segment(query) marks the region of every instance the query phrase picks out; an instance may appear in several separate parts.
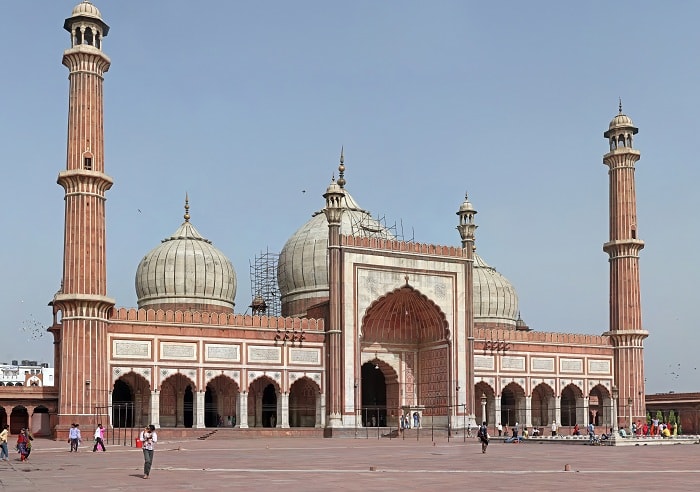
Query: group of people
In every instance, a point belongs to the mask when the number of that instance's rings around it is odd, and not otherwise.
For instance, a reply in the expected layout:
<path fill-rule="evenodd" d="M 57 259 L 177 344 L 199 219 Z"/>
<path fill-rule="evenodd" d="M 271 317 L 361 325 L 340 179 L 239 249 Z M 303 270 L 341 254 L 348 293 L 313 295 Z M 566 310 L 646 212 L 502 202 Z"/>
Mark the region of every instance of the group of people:
<path fill-rule="evenodd" d="M 400 429 L 410 429 L 413 425 L 413 428 L 420 428 L 420 415 L 417 411 L 412 414 L 413 423 L 411 426 L 411 416 L 409 412 L 404 415 L 400 415 L 399 423 L 400 425 Z"/>
<path fill-rule="evenodd" d="M 15 449 L 20 455 L 20 461 L 26 461 L 31 453 L 33 437 L 28 428 L 22 428 L 18 435 Z M 3 461 L 9 461 L 8 440 L 10 436 L 9 425 L 5 424 L 0 432 L 0 459 Z"/>
<path fill-rule="evenodd" d="M 70 428 L 68 442 L 70 445 L 70 452 L 78 452 L 79 445 L 82 441 L 81 431 L 78 423 L 73 423 Z M 93 438 L 93 452 L 97 451 L 99 445 L 104 453 L 106 449 L 104 442 L 104 434 L 105 430 L 102 424 L 99 422 L 95 430 Z"/>
<path fill-rule="evenodd" d="M 657 418 L 651 419 L 651 425 L 646 422 L 643 424 L 639 420 L 635 423 L 632 424 L 632 434 L 638 436 L 658 436 L 667 437 L 676 436 L 678 433 L 678 424 L 674 422 L 663 423 Z"/>

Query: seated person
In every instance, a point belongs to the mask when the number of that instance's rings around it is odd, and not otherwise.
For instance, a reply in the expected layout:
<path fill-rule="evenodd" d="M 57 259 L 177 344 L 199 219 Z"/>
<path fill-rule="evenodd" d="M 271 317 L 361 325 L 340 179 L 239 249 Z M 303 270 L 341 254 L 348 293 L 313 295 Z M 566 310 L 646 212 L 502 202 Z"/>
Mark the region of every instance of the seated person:
<path fill-rule="evenodd" d="M 535 427 L 533 427 L 532 432 L 532 436 L 535 437 L 539 436 L 540 435 L 539 428 Z"/>
<path fill-rule="evenodd" d="M 575 424 L 574 428 L 572 432 L 573 435 L 580 436 L 580 429 L 578 424 Z"/>
<path fill-rule="evenodd" d="M 671 433 L 668 427 L 665 427 L 661 433 L 662 437 L 666 438 L 670 438 L 671 437 Z"/>
<path fill-rule="evenodd" d="M 519 443 L 522 441 L 522 437 L 520 436 L 512 436 L 507 439 L 504 440 L 504 443 Z"/>
<path fill-rule="evenodd" d="M 619 429 L 619 433 L 620 437 L 627 437 L 627 434 L 624 428 L 620 428 L 622 429 Z"/>

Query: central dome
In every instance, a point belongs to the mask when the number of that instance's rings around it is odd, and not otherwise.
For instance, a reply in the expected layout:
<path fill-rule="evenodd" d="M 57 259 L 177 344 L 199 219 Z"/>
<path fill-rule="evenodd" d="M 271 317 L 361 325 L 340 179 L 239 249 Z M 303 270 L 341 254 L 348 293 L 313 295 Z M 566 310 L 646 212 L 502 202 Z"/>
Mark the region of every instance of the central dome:
<path fill-rule="evenodd" d="M 189 221 L 189 213 L 186 213 L 184 222 L 171 237 L 165 239 L 142 259 L 137 269 L 135 282 L 139 308 L 228 312 L 233 312 L 237 284 L 235 271 L 229 259 L 198 232 Z"/>
<path fill-rule="evenodd" d="M 279 256 L 278 269 L 278 283 L 282 304 L 282 315 L 287 316 L 304 316 L 308 307 L 324 300 L 328 299 L 328 223 L 324 210 L 314 213 L 310 220 L 295 232 L 285 244 Z M 394 240 L 395 236 L 385 227 L 357 204 L 347 190 L 343 188 L 344 196 L 341 203 L 343 210 L 341 217 L 340 234 L 381 238 Z"/>

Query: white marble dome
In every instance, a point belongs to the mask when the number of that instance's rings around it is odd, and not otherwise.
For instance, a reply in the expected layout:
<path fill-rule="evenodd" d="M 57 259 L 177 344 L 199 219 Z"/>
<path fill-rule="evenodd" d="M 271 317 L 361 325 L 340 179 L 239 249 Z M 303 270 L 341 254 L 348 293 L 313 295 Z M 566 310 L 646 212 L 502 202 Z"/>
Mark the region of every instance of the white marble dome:
<path fill-rule="evenodd" d="M 278 282 L 284 315 L 303 315 L 304 313 L 289 312 L 285 310 L 285 305 L 306 299 L 323 298 L 328 296 L 328 221 L 322 209 L 314 214 L 312 218 L 291 236 L 280 253 L 278 265 Z M 340 228 L 340 234 L 389 239 L 394 240 L 395 236 L 385 227 L 357 204 L 345 188 L 342 201 L 343 211 Z"/>
<path fill-rule="evenodd" d="M 611 121 L 609 125 L 609 129 L 631 127 L 635 127 L 630 117 L 620 112 L 620 113 L 615 116 Z"/>
<path fill-rule="evenodd" d="M 99 10 L 88 0 L 84 0 L 73 8 L 72 17 L 79 17 L 77 16 L 89 17 L 97 19 L 102 20 L 101 14 Z"/>
<path fill-rule="evenodd" d="M 475 252 L 474 257 L 473 284 L 473 299 L 474 319 L 475 323 L 501 323 L 515 326 L 519 314 L 517 293 L 510 282 L 494 268 L 490 266 Z"/>
<path fill-rule="evenodd" d="M 225 311 L 233 311 L 237 283 L 235 271 L 229 259 L 208 240 L 203 237 L 188 220 L 190 216 L 186 215 L 186 220 L 171 237 L 165 239 L 142 259 L 137 269 L 135 283 L 139 308 L 154 308 L 167 309 L 169 305 L 174 309 L 181 309 Z"/>

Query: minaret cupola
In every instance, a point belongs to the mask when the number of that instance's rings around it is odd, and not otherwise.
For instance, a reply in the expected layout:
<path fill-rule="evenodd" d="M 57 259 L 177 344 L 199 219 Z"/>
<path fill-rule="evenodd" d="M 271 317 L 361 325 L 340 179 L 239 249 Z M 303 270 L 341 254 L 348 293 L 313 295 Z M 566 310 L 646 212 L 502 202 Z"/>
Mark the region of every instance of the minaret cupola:
<path fill-rule="evenodd" d="M 461 246 L 466 247 L 467 240 L 473 242 L 475 238 L 475 231 L 478 226 L 475 224 L 474 219 L 477 212 L 471 203 L 468 199 L 468 194 L 465 194 L 465 198 L 457 213 L 459 217 L 459 224 L 457 228 L 460 233 L 463 245 Z"/>
<path fill-rule="evenodd" d="M 71 33 L 72 41 L 71 46 L 74 48 L 78 46 L 95 48 L 101 51 L 103 38 L 107 36 L 109 31 L 109 26 L 104 22 L 98 9 L 88 0 L 84 0 L 73 9 L 71 17 L 67 18 L 64 23 L 64 29 Z"/>
<path fill-rule="evenodd" d="M 608 138 L 611 152 L 620 149 L 629 149 L 633 148 L 633 136 L 638 133 L 638 128 L 635 127 L 630 117 L 626 115 L 622 112 L 622 103 L 619 99 L 618 113 L 610 122 L 608 131 L 604 132 L 604 137 Z"/>

